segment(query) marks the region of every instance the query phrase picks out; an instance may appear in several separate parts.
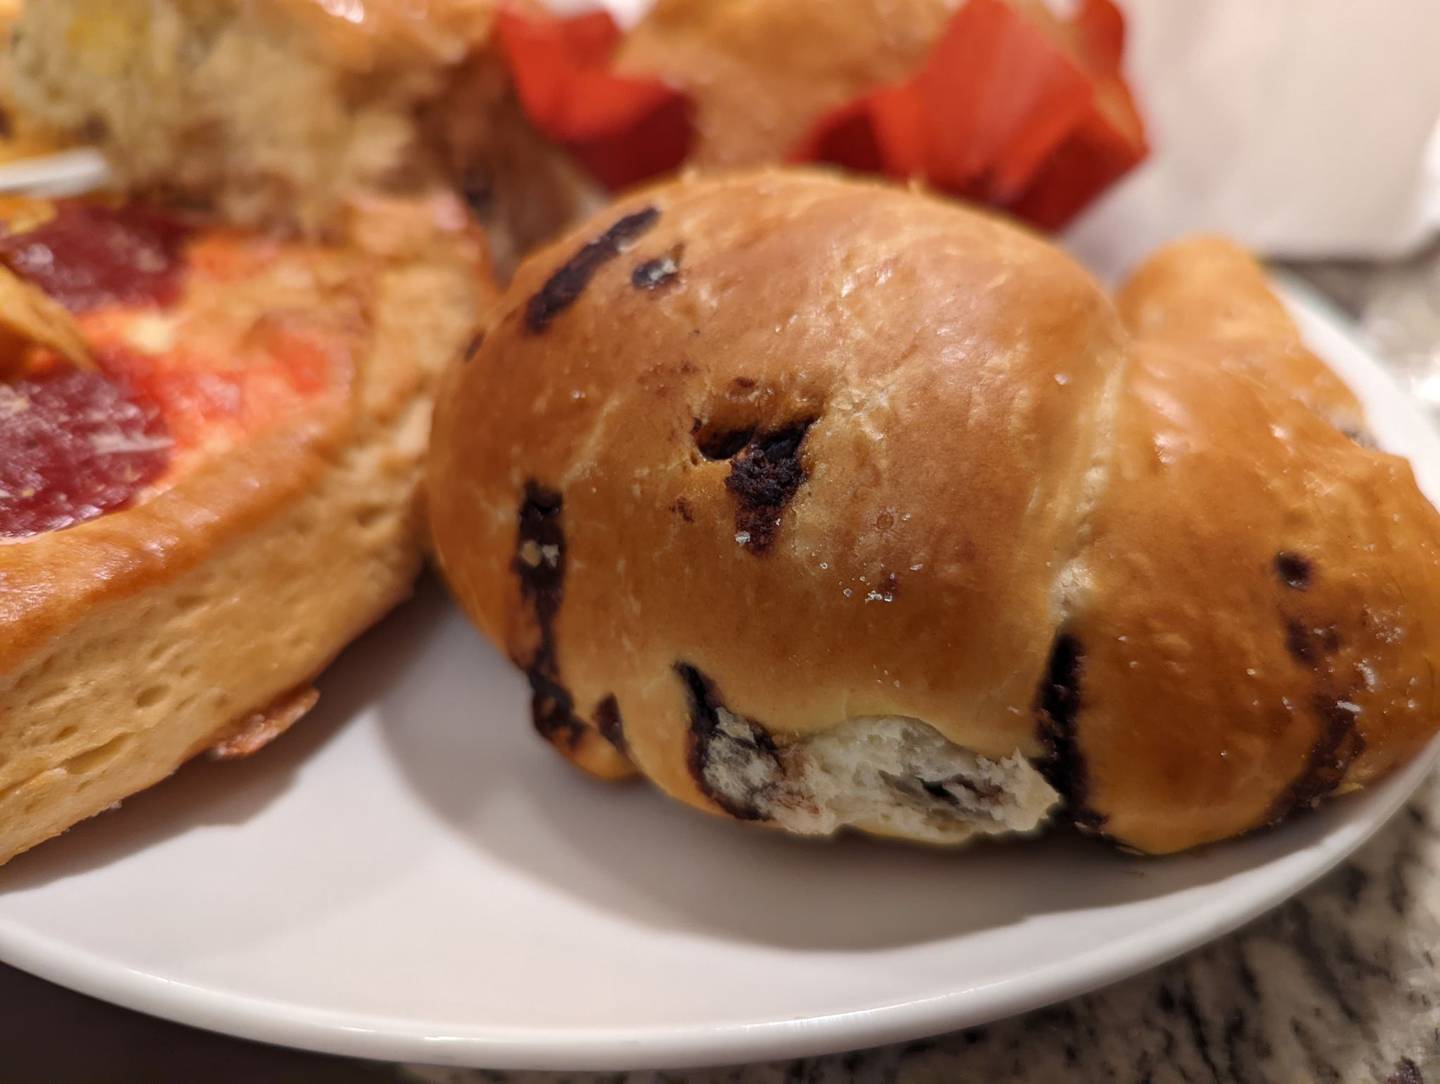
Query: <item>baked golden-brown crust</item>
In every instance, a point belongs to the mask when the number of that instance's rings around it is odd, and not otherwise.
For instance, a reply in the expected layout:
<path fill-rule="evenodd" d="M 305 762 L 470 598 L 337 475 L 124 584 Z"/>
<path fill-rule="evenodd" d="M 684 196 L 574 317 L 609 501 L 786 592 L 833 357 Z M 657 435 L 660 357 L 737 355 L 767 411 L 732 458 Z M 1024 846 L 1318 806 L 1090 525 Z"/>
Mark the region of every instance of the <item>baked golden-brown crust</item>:
<path fill-rule="evenodd" d="M 913 74 L 955 7 L 953 0 L 863 0 L 857 3 L 838 3 L 833 0 L 724 0 L 660 0 L 625 39 L 616 60 L 617 71 L 662 77 L 685 89 L 696 103 L 697 140 L 690 160 L 700 169 L 730 168 L 782 162 L 822 114 L 863 93 Z"/>
<path fill-rule="evenodd" d="M 430 452 L 430 510 L 440 565 L 466 611 L 529 674 L 540 732 L 581 767 L 607 777 L 637 769 L 675 797 L 709 811 L 815 832 L 843 824 L 917 838 L 964 838 L 930 829 L 1042 770 L 1079 824 L 1139 850 L 1166 852 L 1256 828 L 1333 791 L 1361 784 L 1412 754 L 1437 726 L 1429 679 L 1440 638 L 1440 522 L 1401 460 L 1359 445 L 1335 426 L 1359 418 L 1353 398 L 1305 349 L 1249 256 L 1219 241 L 1189 242 L 1156 256 L 1115 304 L 1081 268 L 1038 238 L 983 214 L 898 190 L 797 171 L 680 181 L 629 197 L 522 265 L 477 354 L 448 374 Z M 847 791 L 892 735 L 912 765 L 929 729 L 981 761 L 945 778 L 869 772 L 863 784 L 923 813 L 916 832 Z"/>
<path fill-rule="evenodd" d="M 1408 462 L 1354 443 L 1361 412 L 1348 389 L 1303 347 L 1296 327 L 1266 288 L 1255 262 L 1232 244 L 1204 239 L 1170 246 L 1139 271 L 1121 294 L 1121 308 L 1137 337 L 1116 419 L 1108 481 L 1089 523 L 1094 536 L 1065 630 L 1077 650 L 1073 731 L 1079 803 L 1105 832 L 1143 850 L 1163 852 L 1229 836 L 1282 818 L 1326 795 L 1362 785 L 1412 756 L 1435 731 L 1440 712 L 1432 677 L 1440 636 L 1440 519 L 1415 485 Z"/>
<path fill-rule="evenodd" d="M 466 343 L 489 293 L 483 255 L 458 206 L 373 203 L 352 230 L 352 246 L 332 249 L 236 239 L 232 258 L 223 235 L 206 259 L 247 261 L 261 248 L 265 296 L 244 275 L 220 293 L 185 291 L 167 315 L 179 343 L 194 342 L 225 322 L 229 290 L 262 337 L 278 321 L 323 333 L 330 356 L 345 359 L 337 395 L 323 390 L 252 431 L 225 435 L 215 450 L 202 442 L 136 504 L 69 528 L 0 542 L 0 861 L 8 858 L 166 776 L 187 758 L 219 742 L 232 754 L 260 745 L 258 731 L 235 744 L 256 713 L 272 712 L 272 728 L 284 729 L 307 705 L 302 691 L 342 646 L 406 595 L 420 564 L 422 523 L 417 493 L 435 374 Z M 93 336 L 128 318 L 123 312 L 100 309 L 83 315 L 81 325 Z"/>
<path fill-rule="evenodd" d="M 1139 339 L 1222 345 L 1227 366 L 1239 366 L 1294 396 L 1344 430 L 1361 435 L 1366 427 L 1358 402 L 1343 382 L 1305 347 L 1290 316 L 1269 288 L 1262 269 L 1253 259 L 1224 238 L 1200 236 L 1161 249 L 1134 271 L 1117 295 L 1117 305 L 1132 334 Z"/>

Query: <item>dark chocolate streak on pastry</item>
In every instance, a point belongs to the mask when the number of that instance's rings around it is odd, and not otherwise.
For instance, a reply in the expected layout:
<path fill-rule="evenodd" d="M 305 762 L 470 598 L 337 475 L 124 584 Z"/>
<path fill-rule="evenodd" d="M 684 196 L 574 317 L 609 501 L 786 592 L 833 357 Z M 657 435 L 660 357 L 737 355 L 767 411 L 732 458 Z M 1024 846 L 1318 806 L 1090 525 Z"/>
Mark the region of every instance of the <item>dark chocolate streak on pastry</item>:
<path fill-rule="evenodd" d="M 953 805 L 958 805 L 958 798 L 939 783 L 926 780 L 920 780 L 920 785 L 924 792 L 931 797 Z M 974 790 L 972 786 L 966 789 Z"/>
<path fill-rule="evenodd" d="M 662 256 L 645 261 L 635 267 L 631 276 L 632 285 L 638 289 L 655 291 L 671 283 L 679 274 L 680 260 L 682 253 L 681 246 L 677 245 L 672 251 Z"/>
<path fill-rule="evenodd" d="M 1311 697 L 1310 707 L 1318 722 L 1316 737 L 1297 776 L 1277 797 L 1267 813 L 1266 823 L 1276 823 L 1296 810 L 1310 807 L 1340 784 L 1349 766 L 1364 749 L 1366 742 L 1356 726 L 1359 708 L 1349 700 L 1350 693 L 1343 690 L 1337 693 L 1333 684 L 1333 669 L 1326 659 L 1340 650 L 1341 642 L 1337 627 L 1289 617 L 1285 622 L 1286 647 L 1295 659 L 1313 671 L 1318 689 Z"/>
<path fill-rule="evenodd" d="M 529 480 L 520 506 L 516 556 L 511 564 L 519 579 L 522 598 L 533 612 L 539 632 L 539 643 L 529 663 L 522 662 L 532 691 L 532 717 L 537 731 L 549 742 L 573 750 L 584 735 L 585 725 L 575 714 L 572 696 L 559 680 L 553 625 L 563 599 L 565 567 L 565 539 L 562 520 L 563 500 L 559 493 Z"/>
<path fill-rule="evenodd" d="M 551 276 L 537 293 L 529 299 L 526 309 L 526 328 L 533 333 L 543 332 L 555 317 L 575 302 L 598 270 L 619 255 L 627 243 L 650 229 L 658 219 L 659 211 L 653 207 L 648 207 L 618 220 L 599 237 L 587 243 Z"/>
<path fill-rule="evenodd" d="M 1333 626 L 1316 626 L 1298 619 L 1291 618 L 1286 620 L 1286 645 L 1289 652 L 1297 661 L 1313 668 L 1317 667 L 1323 657 L 1337 651 L 1340 646 L 1338 630 Z"/>
<path fill-rule="evenodd" d="M 1341 433 L 1357 445 L 1363 448 L 1374 449 L 1378 447 L 1373 435 L 1366 430 L 1347 427 L 1341 429 Z"/>
<path fill-rule="evenodd" d="M 1276 554 L 1273 564 L 1276 573 L 1283 585 L 1298 590 L 1305 590 L 1309 586 L 1313 572 L 1312 563 L 1306 558 L 1290 551 L 1283 551 Z"/>
<path fill-rule="evenodd" d="M 621 754 L 628 755 L 628 746 L 624 735 L 623 722 L 616 697 L 608 694 L 596 707 L 593 716 L 596 729 Z"/>
<path fill-rule="evenodd" d="M 1039 740 L 1046 753 L 1037 766 L 1047 781 L 1065 800 L 1072 821 L 1084 830 L 1099 831 L 1108 818 L 1088 807 L 1088 775 L 1076 732 L 1077 717 L 1081 706 L 1081 677 L 1083 672 L 1084 656 L 1082 645 L 1074 636 L 1062 632 L 1054 639 L 1046 671 L 1037 690 L 1034 707 Z"/>
<path fill-rule="evenodd" d="M 1397 1063 L 1394 1070 L 1387 1079 L 1386 1084 L 1425 1084 L 1425 1080 L 1415 1062 L 1407 1057 L 1401 1057 Z"/>
<path fill-rule="evenodd" d="M 1298 775 L 1275 800 L 1267 817 L 1267 823 L 1276 823 L 1295 811 L 1311 807 L 1321 798 L 1334 791 L 1343 779 L 1351 763 L 1365 750 L 1364 736 L 1356 728 L 1358 709 L 1347 700 L 1320 693 L 1313 698 L 1312 708 L 1320 722 L 1319 734 L 1307 755 L 1305 763 Z"/>
<path fill-rule="evenodd" d="M 941 797 L 953 803 L 957 800 L 948 788 L 957 787 L 970 793 L 976 800 L 994 802 L 1004 797 L 1002 789 L 992 784 L 970 780 L 958 774 L 936 781 L 922 780 L 922 786 L 931 796 Z"/>
<path fill-rule="evenodd" d="M 697 448 L 708 461 L 723 461 L 731 459 L 746 448 L 755 435 L 754 427 L 712 431 L 703 429 L 697 418 L 691 431 L 695 434 Z"/>
<path fill-rule="evenodd" d="M 957 774 L 937 780 L 924 779 L 918 776 L 903 776 L 879 769 L 878 775 L 893 790 L 923 807 L 939 805 L 946 808 L 961 808 L 961 799 L 949 788 L 957 787 L 967 792 L 979 802 L 997 802 L 1004 797 L 1001 789 L 986 783 L 977 783 Z"/>
<path fill-rule="evenodd" d="M 712 784 L 709 771 L 721 742 L 733 746 L 728 753 L 762 759 L 767 762 L 768 778 L 778 781 L 784 774 L 777 747 L 767 731 L 754 721 L 735 716 L 747 726 L 748 736 L 740 737 L 722 733 L 718 710 L 724 706 L 714 682 L 693 666 L 681 660 L 673 666 L 684 685 L 689 702 L 690 718 L 687 758 L 690 772 L 700 790 L 718 806 L 736 819 L 760 821 L 770 819 L 761 807 L 773 785 L 762 784 L 741 795 L 724 793 Z"/>
<path fill-rule="evenodd" d="M 1286 622 L 1286 644 L 1287 650 L 1297 661 L 1307 664 L 1314 664 L 1314 654 L 1307 629 L 1303 622 L 1289 618 Z"/>
<path fill-rule="evenodd" d="M 734 454 L 726 486 L 736 501 L 735 524 L 737 535 L 743 535 L 742 544 L 754 554 L 764 553 L 773 543 L 781 513 L 808 476 L 801 457 L 801 447 L 815 418 L 807 418 L 777 430 L 756 433 L 741 450 Z"/>

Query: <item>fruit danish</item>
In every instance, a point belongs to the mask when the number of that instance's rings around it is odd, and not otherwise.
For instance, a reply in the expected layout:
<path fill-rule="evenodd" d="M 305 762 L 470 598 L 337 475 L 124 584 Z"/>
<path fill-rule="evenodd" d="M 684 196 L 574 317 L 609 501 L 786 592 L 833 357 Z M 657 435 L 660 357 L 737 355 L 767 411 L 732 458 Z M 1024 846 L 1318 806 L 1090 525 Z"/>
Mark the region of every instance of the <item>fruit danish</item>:
<path fill-rule="evenodd" d="M 201 228 L 140 206 L 99 201 L 10 202 L 0 239 L 0 596 L 0 861 L 10 857 L 171 773 L 183 761 L 208 747 L 226 755 L 249 752 L 289 725 L 316 701 L 310 681 L 347 642 L 407 594 L 421 562 L 422 529 L 417 494 L 435 374 L 469 339 L 488 290 L 482 247 L 458 204 L 445 201 L 369 205 L 344 246 L 288 243 L 231 230 Z"/>

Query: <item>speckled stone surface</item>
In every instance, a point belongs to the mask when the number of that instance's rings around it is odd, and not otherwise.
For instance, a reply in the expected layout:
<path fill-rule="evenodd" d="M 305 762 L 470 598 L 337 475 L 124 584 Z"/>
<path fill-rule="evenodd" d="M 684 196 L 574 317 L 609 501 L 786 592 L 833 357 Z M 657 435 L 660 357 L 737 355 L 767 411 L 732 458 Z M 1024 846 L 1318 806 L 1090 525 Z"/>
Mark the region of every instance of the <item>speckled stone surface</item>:
<path fill-rule="evenodd" d="M 1124 1084 L 1317 1082 L 1321 1084 L 1440 1084 L 1440 777 L 1432 777 L 1407 809 L 1342 869 L 1263 919 L 1181 960 L 1106 990 L 1012 1020 L 924 1042 L 800 1061 L 692 1073 L 566 1074 L 499 1073 L 378 1065 L 283 1051 L 197 1032 L 107 1006 L 0 966 L 0 1081 L 355 1082 L 566 1084 L 839 1084 L 843 1082 L 1114 1082 Z M 1380 267 L 1340 264 L 1294 268 L 1351 314 L 1399 375 L 1440 421 L 1440 247 L 1407 262 Z"/>
<path fill-rule="evenodd" d="M 434 1084 L 497 1080 L 528 1084 L 655 1084 L 675 1080 L 704 1084 L 840 1084 L 844 1082 L 1115 1082 L 1119 1084 L 1318 1082 L 1440 1082 L 1440 832 L 1440 778 L 1435 778 L 1410 806 L 1352 861 L 1322 883 L 1248 928 L 1165 967 L 1092 995 L 1001 1023 L 928 1041 L 846 1055 L 700 1073 L 638 1073 L 621 1075 L 481 1074 L 415 1069 L 411 1079 Z"/>

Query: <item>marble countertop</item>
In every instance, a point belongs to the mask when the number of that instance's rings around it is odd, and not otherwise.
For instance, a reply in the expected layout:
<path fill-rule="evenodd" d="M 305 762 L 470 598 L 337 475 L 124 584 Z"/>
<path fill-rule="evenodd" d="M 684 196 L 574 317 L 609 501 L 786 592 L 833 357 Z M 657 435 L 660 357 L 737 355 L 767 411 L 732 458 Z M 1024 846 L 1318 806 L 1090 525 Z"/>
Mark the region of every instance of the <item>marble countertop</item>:
<path fill-rule="evenodd" d="M 695 1073 L 571 1074 L 495 1073 L 372 1064 L 270 1048 L 185 1028 L 120 1010 L 0 966 L 0 1079 L 22 1081 L 154 1081 L 464 1084 L 501 1081 L 517 1084 L 838 1084 L 851 1081 L 1115 1082 L 1119 1084 L 1286 1082 L 1409 1084 L 1440 1078 L 1440 776 L 1430 778 L 1412 803 L 1352 860 L 1316 886 L 1244 929 L 1159 969 L 1105 990 L 1026 1016 L 940 1038 L 858 1053 Z M 1440 251 L 1440 246 L 1411 260 L 1382 266 L 1340 263 L 1292 267 L 1354 316 L 1371 341 L 1440 422 Z"/>

